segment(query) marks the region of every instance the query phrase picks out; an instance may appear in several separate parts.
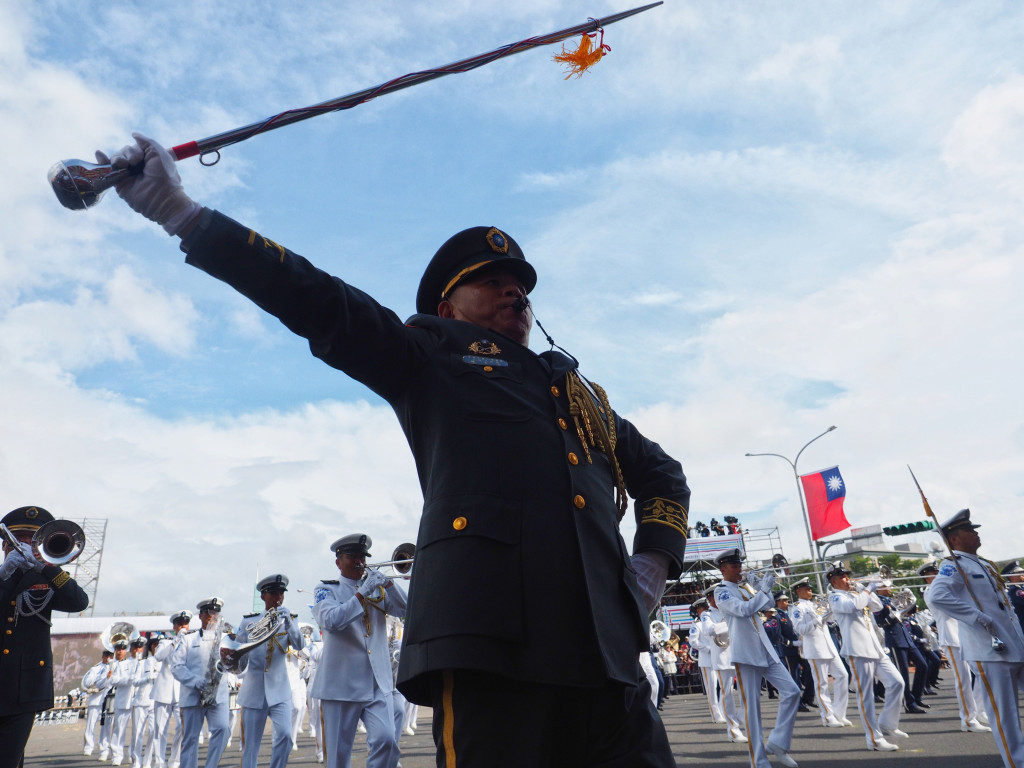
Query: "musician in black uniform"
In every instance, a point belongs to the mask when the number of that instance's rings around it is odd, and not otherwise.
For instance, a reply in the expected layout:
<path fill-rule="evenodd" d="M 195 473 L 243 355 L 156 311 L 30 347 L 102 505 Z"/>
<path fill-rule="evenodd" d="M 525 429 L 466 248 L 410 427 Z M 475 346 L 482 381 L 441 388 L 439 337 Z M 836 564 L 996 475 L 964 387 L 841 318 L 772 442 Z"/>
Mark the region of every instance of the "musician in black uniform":
<path fill-rule="evenodd" d="M 115 165 L 144 164 L 143 172 L 119 184 L 118 192 L 135 209 L 181 237 L 187 262 L 226 282 L 308 340 L 313 354 L 368 386 L 393 406 L 413 452 L 424 497 L 398 680 L 399 689 L 410 701 L 433 706 L 438 765 L 454 760 L 464 767 L 593 765 L 616 755 L 621 766 L 674 766 L 664 728 L 650 700 L 638 661 L 649 642 L 647 616 L 658 604 L 667 578 L 679 574 L 686 540 L 689 491 L 680 465 L 612 409 L 603 390 L 579 374 L 576 359 L 552 350 L 537 355 L 527 347 L 533 319 L 526 297 L 538 279 L 516 241 L 495 227 L 474 227 L 454 235 L 433 255 L 419 284 L 415 314 L 406 324 L 372 298 L 252 230 L 191 201 L 182 190 L 169 153 L 140 135 L 114 159 Z M 619 522 L 628 508 L 627 492 L 634 497 L 635 534 L 632 559 L 619 532 Z M 559 637 L 578 637 L 573 654 L 566 654 Z"/>
<path fill-rule="evenodd" d="M 4 538 L 3 545 L 4 561 L 0 569 L 0 625 L 4 628 L 0 638 L 0 768 L 14 768 L 20 766 L 36 713 L 53 708 L 54 694 L 50 632 L 50 619 L 52 611 L 79 612 L 88 607 L 88 595 L 61 567 L 43 564 L 36 558 L 29 543 L 33 534 L 41 525 L 55 518 L 41 507 L 30 506 L 15 509 L 0 520 L 20 542 L 17 550 Z"/>
<path fill-rule="evenodd" d="M 1024 570 L 1017 559 L 1009 563 L 1001 569 L 1001 574 L 1004 578 L 1009 599 L 1020 625 L 1024 630 Z"/>
<path fill-rule="evenodd" d="M 883 605 L 883 609 L 874 613 L 875 619 L 884 632 L 886 646 L 891 650 L 893 659 L 904 681 L 904 702 L 907 713 L 922 714 L 931 707 L 921 699 L 927 682 L 927 663 L 904 624 L 901 615 L 894 609 L 890 586 L 884 582 L 877 590 L 877 594 Z M 912 685 L 909 674 L 909 665 L 911 661 L 914 665 L 915 671 Z"/>
<path fill-rule="evenodd" d="M 796 633 L 789 615 L 789 597 L 785 592 L 780 590 L 774 594 L 776 613 L 780 626 L 782 637 L 784 656 L 780 655 L 780 660 L 789 670 L 795 682 L 802 690 L 801 700 L 797 711 L 809 712 L 809 705 L 815 706 L 813 684 L 810 680 L 810 669 L 805 660 L 801 659 L 799 647 L 800 638 Z"/>

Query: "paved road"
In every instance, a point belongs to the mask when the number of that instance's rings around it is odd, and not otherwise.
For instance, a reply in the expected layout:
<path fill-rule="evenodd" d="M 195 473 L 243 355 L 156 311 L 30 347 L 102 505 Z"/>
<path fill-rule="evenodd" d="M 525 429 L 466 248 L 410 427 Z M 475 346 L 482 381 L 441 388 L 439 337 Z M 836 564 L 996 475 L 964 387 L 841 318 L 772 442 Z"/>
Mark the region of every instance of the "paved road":
<path fill-rule="evenodd" d="M 936 697 L 927 698 L 932 707 L 928 715 L 904 715 L 900 726 L 911 735 L 909 739 L 900 741 L 901 751 L 892 753 L 868 752 L 856 710 L 849 712 L 854 728 L 832 729 L 821 728 L 816 713 L 799 715 L 792 751 L 801 768 L 962 768 L 998 768 L 1002 765 L 991 734 L 962 733 L 952 692 L 947 687 Z M 663 716 L 679 767 L 713 765 L 717 768 L 743 768 L 750 765 L 745 745 L 728 743 L 724 728 L 710 722 L 704 697 L 694 694 L 672 697 L 666 701 Z M 101 768 L 95 756 L 87 758 L 81 754 L 83 721 L 74 724 L 36 726 L 29 743 L 25 762 L 26 768 Z M 421 708 L 416 736 L 401 738 L 403 768 L 431 768 L 434 764 L 434 749 L 430 733 L 431 711 Z M 288 765 L 316 765 L 313 740 L 304 734 Z M 353 768 L 365 768 L 365 737 L 357 737 Z M 233 742 L 220 762 L 222 766 L 238 766 L 237 742 Z M 776 702 L 763 698 L 763 713 L 766 724 L 774 723 Z M 269 740 L 266 736 L 259 766 L 269 766 Z M 200 766 L 205 755 L 205 747 L 201 747 Z"/>

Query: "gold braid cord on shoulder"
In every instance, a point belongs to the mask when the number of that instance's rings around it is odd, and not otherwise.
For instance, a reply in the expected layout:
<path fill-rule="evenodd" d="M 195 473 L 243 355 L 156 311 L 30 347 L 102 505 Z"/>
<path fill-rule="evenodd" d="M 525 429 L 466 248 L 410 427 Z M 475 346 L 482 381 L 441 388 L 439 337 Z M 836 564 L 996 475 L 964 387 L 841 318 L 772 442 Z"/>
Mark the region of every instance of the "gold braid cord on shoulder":
<path fill-rule="evenodd" d="M 571 370 L 566 376 L 566 388 L 569 406 L 588 463 L 593 463 L 590 446 L 605 453 L 614 471 L 616 484 L 615 497 L 621 521 L 628 506 L 628 498 L 620 465 L 614 452 L 617 439 L 613 412 L 604 389 L 595 383 L 589 382 L 590 386 L 600 402 L 600 408 L 595 402 L 588 387 L 583 383 L 578 373 Z"/>

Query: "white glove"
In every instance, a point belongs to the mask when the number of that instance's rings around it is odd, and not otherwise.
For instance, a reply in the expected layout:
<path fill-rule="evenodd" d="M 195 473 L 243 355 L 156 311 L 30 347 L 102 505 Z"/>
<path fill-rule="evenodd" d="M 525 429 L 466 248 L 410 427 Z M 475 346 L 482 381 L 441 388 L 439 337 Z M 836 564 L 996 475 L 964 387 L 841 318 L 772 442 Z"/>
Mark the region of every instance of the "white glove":
<path fill-rule="evenodd" d="M 151 139 L 139 133 L 132 133 L 137 143 L 126 147 L 109 157 L 101 151 L 96 151 L 96 158 L 101 163 L 108 163 L 115 169 L 143 166 L 141 172 L 127 177 L 116 185 L 117 192 L 132 209 L 163 227 L 169 235 L 176 235 L 201 212 L 202 207 L 187 196 L 183 189 L 174 158 L 169 151 Z"/>
<path fill-rule="evenodd" d="M 363 583 L 358 589 L 358 593 L 365 598 L 370 598 L 377 599 L 379 595 L 378 587 L 383 587 L 390 581 L 378 571 L 371 569 Z"/>
<path fill-rule="evenodd" d="M 757 573 L 752 571 L 747 573 L 743 577 L 749 587 L 755 591 L 761 591 L 761 585 L 762 581 L 761 576 Z"/>
<path fill-rule="evenodd" d="M 0 567 L 0 578 L 8 579 L 20 571 L 42 571 L 43 564 L 35 557 L 32 547 L 24 542 L 19 542 L 18 548 L 11 550 Z"/>
<path fill-rule="evenodd" d="M 880 587 L 880 583 L 876 581 L 872 581 L 866 586 L 866 592 L 873 593 Z"/>
<path fill-rule="evenodd" d="M 988 632 L 991 634 L 995 634 L 996 626 L 994 620 L 990 616 L 983 612 L 980 612 L 977 619 L 977 623 L 981 626 Z"/>
<path fill-rule="evenodd" d="M 776 582 L 776 577 L 774 573 L 768 570 L 761 578 L 759 590 L 766 593 L 770 593 L 772 588 Z"/>

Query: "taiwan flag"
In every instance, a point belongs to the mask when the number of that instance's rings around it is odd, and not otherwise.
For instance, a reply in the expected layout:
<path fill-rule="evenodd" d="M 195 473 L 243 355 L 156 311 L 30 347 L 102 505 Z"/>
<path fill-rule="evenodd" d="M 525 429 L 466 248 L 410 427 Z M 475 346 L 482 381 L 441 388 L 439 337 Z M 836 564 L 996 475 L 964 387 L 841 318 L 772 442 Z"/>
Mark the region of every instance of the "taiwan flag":
<path fill-rule="evenodd" d="M 846 491 L 844 483 L 837 466 L 816 473 L 800 476 L 806 502 L 812 538 L 816 541 L 849 528 L 850 524 L 845 517 L 843 506 Z"/>

